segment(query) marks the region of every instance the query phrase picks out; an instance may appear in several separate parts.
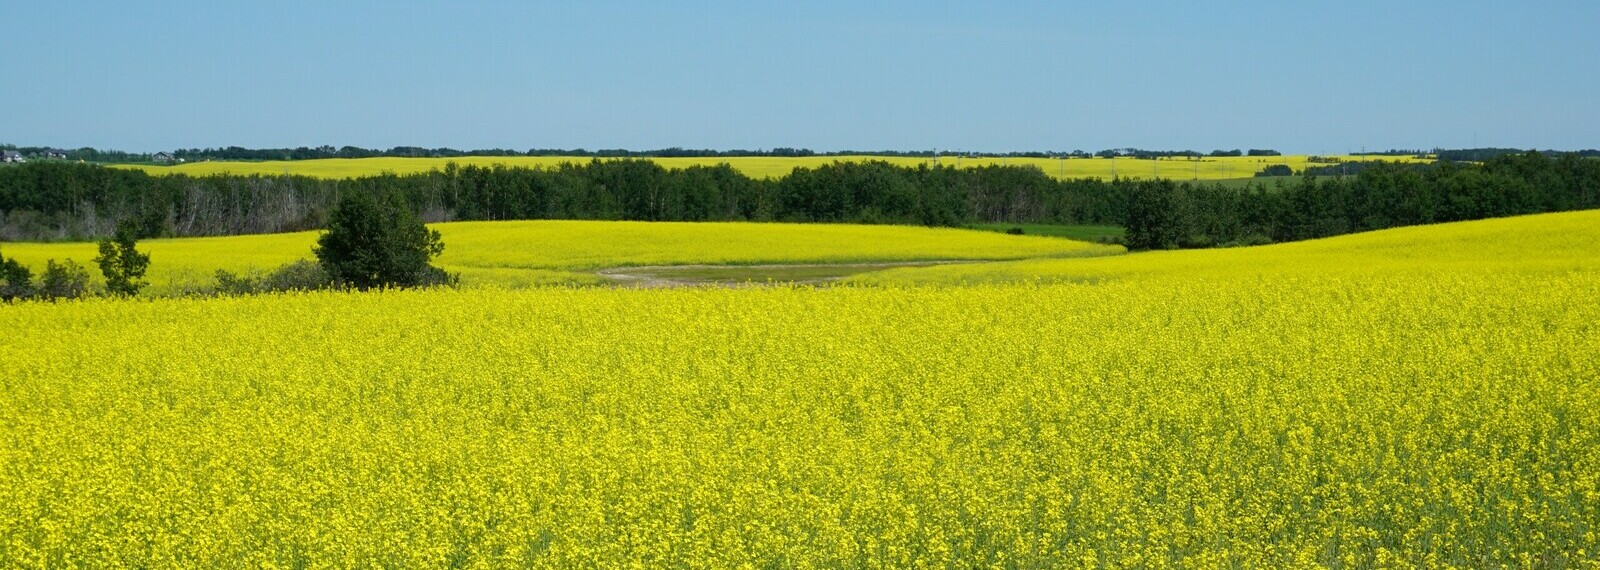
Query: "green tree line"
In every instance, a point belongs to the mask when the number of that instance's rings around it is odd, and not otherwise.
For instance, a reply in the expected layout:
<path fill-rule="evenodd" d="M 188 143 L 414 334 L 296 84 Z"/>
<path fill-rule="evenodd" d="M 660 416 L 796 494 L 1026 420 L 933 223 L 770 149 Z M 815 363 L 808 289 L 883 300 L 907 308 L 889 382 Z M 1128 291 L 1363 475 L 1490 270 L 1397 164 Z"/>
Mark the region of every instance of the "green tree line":
<path fill-rule="evenodd" d="M 1130 248 L 1197 247 L 1305 239 L 1397 226 L 1600 207 L 1600 159 L 1526 153 L 1496 156 L 1484 162 L 1423 165 L 1363 164 L 1358 174 L 1333 178 L 1306 176 L 1293 183 L 1259 183 L 1241 188 L 1212 183 L 1117 179 L 1055 180 L 1032 166 L 993 166 L 959 169 L 948 166 L 901 167 L 880 161 L 837 163 L 797 170 L 777 180 L 751 178 L 726 165 L 668 169 L 648 160 L 595 160 L 550 168 L 456 165 L 425 173 L 328 180 L 295 176 L 153 176 L 141 172 L 54 160 L 0 168 L 0 240 L 96 239 L 110 235 L 122 223 L 134 228 L 138 237 L 225 235 L 323 229 L 342 194 L 394 194 L 424 221 L 541 219 L 844 222 L 954 226 L 971 223 L 1125 225 Z"/>
<path fill-rule="evenodd" d="M 969 169 L 921 166 L 907 169 L 879 161 L 839 163 L 799 169 L 779 180 L 753 179 L 726 165 L 668 169 L 648 160 L 597 160 L 548 168 L 448 165 L 432 172 L 403 175 L 386 174 L 345 180 L 328 180 L 297 176 L 155 176 L 136 171 L 58 161 L 29 163 L 0 169 L 0 240 L 94 239 L 107 236 L 125 219 L 138 229 L 138 237 L 228 235 L 322 229 L 341 194 L 395 192 L 424 220 L 596 219 L 600 220 L 856 222 L 954 226 L 973 221 L 1115 224 L 1121 215 L 1117 187 L 1127 182 L 1056 181 L 1036 168 L 992 166 Z"/>
<path fill-rule="evenodd" d="M 1306 174 L 1293 183 L 1257 184 L 1241 190 L 1214 185 L 1192 185 L 1161 181 L 1136 185 L 1128 196 L 1125 220 L 1127 246 L 1137 249 L 1164 249 L 1303 240 L 1385 228 L 1559 211 L 1600 208 L 1600 160 L 1569 154 L 1553 157 L 1540 152 L 1496 156 L 1480 164 L 1444 162 L 1428 165 L 1365 163 L 1356 175 L 1326 178 Z"/>
<path fill-rule="evenodd" d="M 188 161 L 214 160 L 235 161 L 281 161 L 344 158 L 401 157 L 410 158 L 421 157 L 444 158 L 483 156 L 537 156 L 620 158 L 798 157 L 827 156 L 918 157 L 954 156 L 996 158 L 1089 158 L 1094 156 L 1147 158 L 1168 157 L 1198 157 L 1203 155 L 1193 150 L 1163 151 L 1130 148 L 1108 149 L 1093 154 L 1082 150 L 1064 151 L 1012 151 L 1004 152 L 961 150 L 886 150 L 848 149 L 832 151 L 815 151 L 807 148 L 777 147 L 769 149 L 735 149 L 725 150 L 672 147 L 648 150 L 563 148 L 532 148 L 525 151 L 503 148 L 465 150 L 446 147 L 397 146 L 388 149 L 324 145 L 316 147 L 272 148 L 247 148 L 236 146 L 209 148 L 180 148 L 169 153 L 173 158 Z M 140 153 L 82 147 L 64 150 L 67 160 L 112 163 L 147 163 L 153 161 L 155 153 Z M 0 150 L 16 150 L 29 158 L 45 158 L 51 147 L 0 144 Z M 1243 156 L 1243 151 L 1216 150 L 1209 156 Z M 1251 149 L 1251 156 L 1278 156 L 1278 151 Z"/>

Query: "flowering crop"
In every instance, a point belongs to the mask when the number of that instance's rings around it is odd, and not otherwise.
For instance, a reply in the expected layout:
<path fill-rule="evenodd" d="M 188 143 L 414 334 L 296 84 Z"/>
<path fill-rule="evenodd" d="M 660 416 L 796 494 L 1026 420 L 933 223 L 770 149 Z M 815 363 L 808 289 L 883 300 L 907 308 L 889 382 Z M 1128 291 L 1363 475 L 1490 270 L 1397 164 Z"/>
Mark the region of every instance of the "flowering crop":
<path fill-rule="evenodd" d="M 1050 158 L 960 158 L 945 155 L 938 160 L 937 165 L 965 168 L 995 165 L 1032 166 L 1055 178 L 1146 178 L 1154 176 L 1184 180 L 1195 178 L 1205 180 L 1247 178 L 1271 165 L 1285 165 L 1296 171 L 1318 165 L 1307 154 L 1264 157 L 1206 157 L 1198 161 L 1182 158 L 1156 160 L 1093 158 L 1058 159 Z M 119 168 L 136 169 L 159 175 L 180 173 L 195 176 L 225 173 L 243 175 L 277 176 L 286 173 L 324 178 L 352 178 L 390 173 L 407 174 L 443 170 L 450 161 L 462 165 L 550 168 L 566 163 L 582 164 L 596 159 L 585 157 L 540 156 L 536 157 L 482 157 L 427 158 L 381 157 L 374 158 L 236 162 L 224 161 L 204 161 L 172 166 L 132 165 L 113 165 Z M 814 168 L 836 162 L 882 161 L 905 167 L 934 164 L 933 159 L 920 157 L 845 156 L 780 157 L 747 156 L 743 157 L 665 157 L 645 158 L 664 167 L 677 169 L 726 164 L 752 178 L 782 178 L 798 167 Z M 1347 161 L 1432 162 L 1410 156 L 1344 156 L 1329 157 Z"/>
<path fill-rule="evenodd" d="M 1137 255 L 1099 257 L 1092 259 L 1028 259 L 1009 262 L 895 269 L 859 275 L 851 279 L 854 283 L 908 285 L 1026 282 L 1033 283 L 1224 279 L 1261 279 L 1282 276 L 1332 276 L 1347 277 L 1495 273 L 1505 275 L 1555 274 L 1600 271 L 1600 209 L 1483 220 L 1471 222 L 1397 228 L 1316 240 L 1243 248 L 1143 252 Z"/>
<path fill-rule="evenodd" d="M 1312 271 L 1265 248 L 1239 250 L 1237 264 L 1259 251 L 1274 273 L 1205 271 L 1174 261 L 1175 274 L 1122 273 L 1095 283 L 1011 283 L 958 286 L 630 290 L 597 288 L 475 289 L 26 304 L 0 307 L 0 559 L 8 566 L 581 566 L 1006 567 L 1095 565 L 1169 567 L 1578 566 L 1600 557 L 1600 281 L 1589 252 L 1561 249 L 1479 267 L 1438 246 L 1496 248 L 1464 238 L 1465 224 L 1376 238 L 1355 236 L 1346 262 L 1369 250 L 1411 253 L 1417 271 Z M 1560 218 L 1521 218 L 1519 240 L 1570 243 L 1539 232 Z"/>

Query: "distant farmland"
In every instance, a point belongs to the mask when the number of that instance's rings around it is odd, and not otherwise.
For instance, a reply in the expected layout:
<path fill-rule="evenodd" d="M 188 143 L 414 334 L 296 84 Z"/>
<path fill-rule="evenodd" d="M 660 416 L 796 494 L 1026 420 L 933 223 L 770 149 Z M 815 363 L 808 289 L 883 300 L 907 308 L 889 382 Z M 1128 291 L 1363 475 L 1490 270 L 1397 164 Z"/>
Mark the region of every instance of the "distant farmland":
<path fill-rule="evenodd" d="M 1223 157 L 1143 159 L 1125 158 L 1084 158 L 1062 159 L 1028 158 L 964 158 L 949 156 L 937 158 L 858 156 L 770 157 L 645 158 L 668 168 L 685 168 L 698 165 L 728 164 L 745 175 L 756 178 L 780 178 L 800 167 L 812 168 L 835 162 L 882 161 L 901 166 L 934 165 L 968 168 L 995 165 L 1031 165 L 1056 178 L 1160 178 L 1213 180 L 1247 178 L 1272 165 L 1286 165 L 1297 171 L 1320 163 L 1311 163 L 1309 154 L 1265 157 Z M 334 179 L 349 178 L 385 173 L 406 174 L 442 169 L 448 164 L 487 166 L 501 164 L 511 167 L 549 168 L 565 163 L 584 163 L 594 160 L 619 160 L 582 157 L 486 157 L 418 158 L 377 157 L 373 158 L 246 162 L 212 161 L 165 166 L 145 165 L 117 165 L 154 173 L 270 175 L 292 174 Z M 1328 157 L 1346 161 L 1381 160 L 1397 162 L 1426 162 L 1409 156 L 1342 156 Z"/>
<path fill-rule="evenodd" d="M 435 224 L 448 244 L 438 263 L 448 271 L 460 274 L 467 285 L 521 286 L 559 284 L 601 284 L 609 281 L 594 274 L 594 270 L 633 266 L 705 264 L 722 265 L 883 263 L 947 260 L 990 260 L 1121 254 L 1121 247 L 1035 236 L 1015 236 L 971 230 L 878 225 L 754 223 L 668 223 L 538 220 L 534 221 L 459 222 Z M 153 258 L 150 280 L 153 294 L 172 294 L 211 285 L 218 270 L 241 272 L 265 270 L 311 256 L 316 232 L 147 240 L 140 244 Z M 5 243 L 4 255 L 40 272 L 50 258 L 91 265 L 97 249 L 92 242 L 60 242 L 56 243 Z"/>

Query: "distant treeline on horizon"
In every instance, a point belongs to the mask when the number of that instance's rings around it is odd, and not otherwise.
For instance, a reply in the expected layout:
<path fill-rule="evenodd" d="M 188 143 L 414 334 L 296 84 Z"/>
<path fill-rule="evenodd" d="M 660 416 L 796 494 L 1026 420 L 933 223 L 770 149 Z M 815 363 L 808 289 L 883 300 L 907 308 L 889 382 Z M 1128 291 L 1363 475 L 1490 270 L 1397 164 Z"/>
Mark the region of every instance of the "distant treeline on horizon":
<path fill-rule="evenodd" d="M 1092 153 L 1080 150 L 1066 151 L 1034 151 L 988 152 L 953 150 L 920 150 L 914 151 L 870 150 L 815 151 L 804 148 L 740 149 L 726 150 L 670 148 L 637 151 L 626 149 L 538 148 L 521 151 L 503 148 L 463 150 L 446 147 L 432 148 L 400 145 L 386 150 L 348 146 L 336 147 L 325 145 L 313 147 L 251 149 L 240 147 L 179 149 L 165 153 L 172 158 L 185 160 L 268 161 L 286 161 L 340 158 L 349 159 L 384 157 L 415 158 L 447 158 L 485 156 L 523 157 L 650 158 L 782 157 L 845 156 L 906 157 L 959 156 L 989 158 L 1060 158 L 1131 157 L 1135 158 L 1224 156 L 1282 156 L 1280 152 L 1271 149 L 1217 150 L 1205 153 L 1190 150 L 1162 151 L 1128 148 L 1109 149 Z M 0 150 L 16 150 L 28 157 L 44 157 L 51 153 L 65 154 L 68 159 L 98 162 L 150 162 L 156 153 L 137 153 L 86 147 L 75 149 L 57 149 L 49 147 L 21 147 L 0 144 Z"/>
<path fill-rule="evenodd" d="M 1123 157 L 1141 159 L 1188 157 L 1282 156 L 1281 152 L 1271 149 L 1219 149 L 1204 153 L 1191 150 L 1150 150 L 1134 148 L 1107 149 L 1092 153 L 1080 150 L 1053 151 L 982 152 L 951 150 L 896 151 L 892 150 L 849 150 L 821 152 L 803 148 L 742 149 L 726 150 L 671 148 L 637 151 L 622 149 L 531 149 L 524 151 L 509 149 L 460 150 L 446 147 L 435 148 L 400 146 L 385 150 L 325 145 L 317 147 L 251 149 L 240 147 L 179 149 L 165 153 L 170 160 L 271 161 L 289 161 L 340 158 L 350 159 L 384 157 L 425 158 L 445 158 L 483 156 L 559 156 L 609 158 L 683 158 L 848 156 L 915 157 L 956 156 L 990 158 L 1094 158 Z M 73 149 L 0 144 L 0 150 L 16 151 L 26 158 L 60 158 L 106 163 L 145 163 L 154 161 L 157 153 L 141 153 L 85 147 Z M 1349 153 L 1356 156 L 1432 156 L 1441 160 L 1481 162 L 1497 156 L 1535 151 L 1550 155 L 1571 154 L 1587 157 L 1600 157 L 1600 150 L 1565 151 L 1505 148 L 1437 149 L 1432 150 L 1408 149 Z"/>
<path fill-rule="evenodd" d="M 752 179 L 726 164 L 670 168 L 645 159 L 598 160 L 543 168 L 446 164 L 445 169 L 404 175 L 388 173 L 344 180 L 298 176 L 148 174 L 143 171 L 48 159 L 0 168 L 0 241 L 88 240 L 106 236 L 124 221 L 133 221 L 141 238 L 272 233 L 323 228 L 342 193 L 394 193 L 428 221 L 564 219 L 663 221 L 756 221 L 895 224 L 957 226 L 974 223 L 1116 225 L 1126 228 L 1126 245 L 1135 249 L 1191 248 L 1301 240 L 1390 227 L 1600 207 L 1600 160 L 1533 153 L 1503 155 L 1481 162 L 1443 161 L 1423 164 L 1361 163 L 1347 175 L 1317 177 L 1315 171 L 1288 185 L 1283 179 L 1240 187 L 1159 179 L 1054 179 L 1035 166 L 988 165 L 970 168 L 931 165 L 897 166 L 884 161 L 840 162 L 797 169 L 780 179 Z"/>

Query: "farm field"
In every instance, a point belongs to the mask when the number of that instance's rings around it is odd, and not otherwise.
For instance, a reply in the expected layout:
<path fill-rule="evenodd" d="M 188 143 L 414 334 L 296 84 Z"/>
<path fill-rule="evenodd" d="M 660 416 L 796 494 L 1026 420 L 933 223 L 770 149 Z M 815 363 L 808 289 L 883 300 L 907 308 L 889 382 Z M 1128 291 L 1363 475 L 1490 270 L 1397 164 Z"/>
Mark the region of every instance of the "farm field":
<path fill-rule="evenodd" d="M 991 165 L 1031 165 L 1056 178 L 1169 178 L 1181 180 L 1198 179 L 1204 180 L 1246 178 L 1271 165 L 1287 165 L 1298 171 L 1310 164 L 1308 154 L 1271 157 L 1208 157 L 1198 160 L 1179 158 L 1155 160 L 1091 158 L 1066 159 L 940 157 L 938 164 L 966 168 Z M 195 176 L 224 173 L 271 176 L 289 174 L 326 178 L 352 178 L 386 173 L 409 174 L 444 168 L 446 164 L 489 166 L 497 164 L 537 168 L 549 168 L 565 163 L 585 163 L 595 159 L 587 157 L 487 157 L 419 158 L 376 157 L 357 159 L 327 159 L 291 161 L 233 162 L 220 161 L 188 163 L 168 166 L 152 165 L 112 165 L 119 168 L 133 168 L 156 174 L 182 173 Z M 932 159 L 912 157 L 837 156 L 810 157 L 725 157 L 699 158 L 648 158 L 666 168 L 679 169 L 699 165 L 727 164 L 752 178 L 782 178 L 798 167 L 812 168 L 840 161 L 882 161 L 901 166 L 933 165 Z M 1386 160 L 1416 163 L 1415 157 L 1337 156 L 1344 160 Z"/>
<path fill-rule="evenodd" d="M 1177 251 L 1156 251 L 1097 259 L 1069 260 L 1034 259 L 980 264 L 898 268 L 852 277 L 850 281 L 861 284 L 910 285 L 946 285 L 1017 282 L 1029 283 L 1215 279 L 1268 279 L 1280 276 L 1311 276 L 1366 277 L 1375 275 L 1501 272 L 1516 275 L 1600 271 L 1600 212 L 1594 210 L 1492 219 L 1463 223 L 1404 227 L 1316 240 L 1250 247 Z"/>
<path fill-rule="evenodd" d="M 547 284 L 599 284 L 607 281 L 593 273 L 596 269 L 645 265 L 894 262 L 940 260 L 971 260 L 1119 254 L 1123 248 L 1033 236 L 1014 236 L 980 231 L 883 225 L 568 221 L 509 221 L 501 222 L 452 222 L 433 225 L 443 236 L 446 247 L 438 262 L 446 271 L 460 273 L 465 285 L 525 286 Z M 280 234 L 150 240 L 140 242 L 140 249 L 151 254 L 150 281 L 153 295 L 180 292 L 213 283 L 218 269 L 236 272 L 267 270 L 311 256 L 318 232 Z M 92 243 L 0 243 L 0 253 L 39 270 L 48 259 L 72 259 L 100 278 L 92 267 L 97 245 Z"/>
<path fill-rule="evenodd" d="M 7 356 L 0 400 L 0 559 L 21 567 L 97 566 L 968 567 L 1144 566 L 1149 567 L 1573 567 L 1591 563 L 1600 547 L 1600 212 L 1590 211 L 1410 228 L 1266 247 L 894 270 L 871 274 L 871 286 L 662 289 L 565 288 L 439 290 L 23 304 L 0 307 L 0 353 Z"/>

